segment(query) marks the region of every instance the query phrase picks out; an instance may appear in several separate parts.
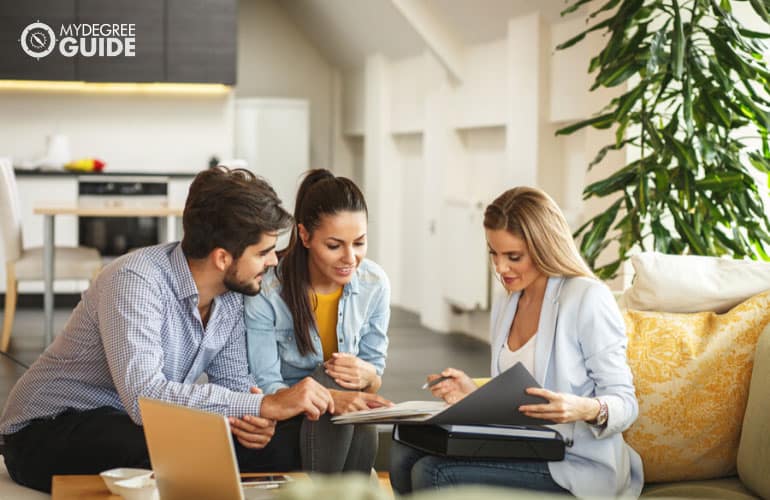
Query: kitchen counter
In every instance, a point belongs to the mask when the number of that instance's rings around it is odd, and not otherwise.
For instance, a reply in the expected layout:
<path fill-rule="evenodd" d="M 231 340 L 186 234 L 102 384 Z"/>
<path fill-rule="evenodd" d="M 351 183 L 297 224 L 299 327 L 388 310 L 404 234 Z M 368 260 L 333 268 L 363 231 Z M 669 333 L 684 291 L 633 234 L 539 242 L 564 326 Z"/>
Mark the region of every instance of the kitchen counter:
<path fill-rule="evenodd" d="M 14 172 L 17 177 L 27 176 L 28 177 L 61 177 L 94 176 L 126 176 L 184 178 L 192 178 L 199 172 L 174 172 L 138 171 L 116 171 L 90 172 L 75 172 L 63 170 L 51 170 L 27 169 L 15 168 Z"/>

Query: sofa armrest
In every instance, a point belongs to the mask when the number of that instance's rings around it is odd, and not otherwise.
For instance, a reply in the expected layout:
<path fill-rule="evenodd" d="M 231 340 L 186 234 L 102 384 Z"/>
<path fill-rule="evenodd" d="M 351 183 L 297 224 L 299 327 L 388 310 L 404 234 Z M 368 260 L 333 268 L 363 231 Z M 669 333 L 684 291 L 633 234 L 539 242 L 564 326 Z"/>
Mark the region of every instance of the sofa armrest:
<path fill-rule="evenodd" d="M 754 363 L 746 410 L 744 416 L 740 442 L 737 459 L 737 468 L 740 478 L 747 487 L 763 498 L 770 498 L 770 475 L 767 468 L 770 463 L 770 398 L 768 398 L 767 385 L 770 380 L 770 325 L 767 325 L 761 335 L 756 347 Z"/>

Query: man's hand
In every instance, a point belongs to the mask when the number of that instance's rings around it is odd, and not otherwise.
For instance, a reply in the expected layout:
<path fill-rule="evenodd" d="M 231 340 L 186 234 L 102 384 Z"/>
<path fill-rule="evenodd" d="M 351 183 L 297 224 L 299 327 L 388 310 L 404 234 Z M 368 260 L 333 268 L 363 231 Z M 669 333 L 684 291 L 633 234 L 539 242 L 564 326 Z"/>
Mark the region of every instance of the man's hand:
<path fill-rule="evenodd" d="M 452 368 L 447 368 L 439 374 L 432 374 L 427 377 L 428 383 L 441 377 L 448 377 L 447 379 L 429 388 L 433 395 L 442 399 L 450 404 L 454 404 L 478 388 L 469 376 L 460 370 Z"/>
<path fill-rule="evenodd" d="M 328 411 L 334 413 L 334 402 L 328 390 L 310 377 L 306 377 L 292 387 L 280 390 L 274 394 L 264 396 L 260 412 L 262 417 L 275 420 L 284 420 L 303 413 L 311 420 L 318 420 L 322 414 Z"/>
<path fill-rule="evenodd" d="M 394 405 L 390 401 L 376 394 L 361 392 L 342 391 L 336 390 L 330 390 L 334 403 L 334 414 L 339 415 L 355 411 L 363 410 Z"/>
<path fill-rule="evenodd" d="M 381 384 L 381 378 L 377 375 L 376 368 L 371 364 L 349 353 L 333 353 L 331 358 L 324 363 L 325 367 L 325 372 L 340 386 L 346 389 L 357 390 L 367 390 L 367 392 L 376 392 Z"/>
<path fill-rule="evenodd" d="M 229 417 L 229 422 L 231 427 L 231 431 L 241 445 L 247 448 L 254 449 L 261 449 L 265 447 L 274 435 L 276 421 L 250 415 L 246 415 L 241 418 Z"/>

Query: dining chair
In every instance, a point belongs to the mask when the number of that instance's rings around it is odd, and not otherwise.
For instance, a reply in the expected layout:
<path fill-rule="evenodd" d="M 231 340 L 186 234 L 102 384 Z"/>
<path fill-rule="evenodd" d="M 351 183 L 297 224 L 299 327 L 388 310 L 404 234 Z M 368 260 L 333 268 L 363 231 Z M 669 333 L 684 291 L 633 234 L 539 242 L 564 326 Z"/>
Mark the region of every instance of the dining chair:
<path fill-rule="evenodd" d="M 18 282 L 23 281 L 43 281 L 43 247 L 23 248 L 21 217 L 21 208 L 16 181 L 11 161 L 5 158 L 0 158 L 0 233 L 2 237 L 5 254 L 7 283 L 5 295 L 5 305 L 2 335 L 0 339 L 0 352 L 7 352 L 9 346 L 15 314 L 18 291 Z M 75 280 L 91 280 L 97 276 L 102 266 L 101 256 L 97 250 L 89 247 L 55 247 L 54 271 L 56 279 Z"/>

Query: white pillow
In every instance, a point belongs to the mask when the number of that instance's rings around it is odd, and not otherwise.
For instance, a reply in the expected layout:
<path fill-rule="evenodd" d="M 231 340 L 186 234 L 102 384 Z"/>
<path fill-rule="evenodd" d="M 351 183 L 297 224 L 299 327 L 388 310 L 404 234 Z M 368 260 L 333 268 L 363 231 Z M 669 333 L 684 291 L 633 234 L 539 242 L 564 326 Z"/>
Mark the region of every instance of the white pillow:
<path fill-rule="evenodd" d="M 714 257 L 668 255 L 655 252 L 646 252 L 630 257 L 635 271 L 635 276 L 632 286 L 623 294 L 622 303 L 628 309 L 677 313 L 687 313 L 709 311 L 722 313 L 749 298 L 770 288 L 770 263 Z"/>

